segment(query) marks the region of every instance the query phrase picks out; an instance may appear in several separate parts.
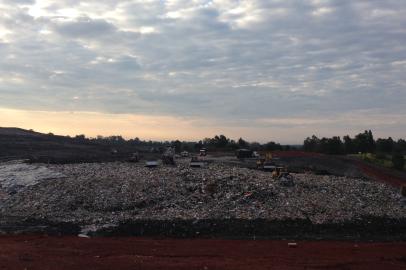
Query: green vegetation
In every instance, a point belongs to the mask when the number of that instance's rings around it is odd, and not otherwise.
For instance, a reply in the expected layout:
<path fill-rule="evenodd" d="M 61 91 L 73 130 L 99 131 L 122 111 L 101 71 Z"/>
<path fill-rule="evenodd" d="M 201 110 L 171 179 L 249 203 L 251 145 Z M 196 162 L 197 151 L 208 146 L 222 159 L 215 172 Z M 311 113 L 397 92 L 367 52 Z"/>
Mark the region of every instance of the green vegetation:
<path fill-rule="evenodd" d="M 392 155 L 392 159 L 393 167 L 396 169 L 400 170 L 404 169 L 405 163 L 405 159 L 402 153 L 397 152 Z"/>
<path fill-rule="evenodd" d="M 326 138 L 324 137 L 320 139 L 314 135 L 311 137 L 306 138 L 303 145 L 303 149 L 306 151 L 323 153 L 328 154 L 349 154 L 375 152 L 376 146 L 376 141 L 375 143 L 371 130 L 359 134 L 352 138 L 349 135 L 343 137 L 343 142 L 339 136 L 335 136 L 331 138 Z"/>
<path fill-rule="evenodd" d="M 348 135 L 343 137 L 343 141 L 338 135 L 331 138 L 319 138 L 314 135 L 305 139 L 303 146 L 304 151 L 341 155 L 343 154 L 350 155 L 355 155 L 366 161 L 390 168 L 394 168 L 400 170 L 405 169 L 405 160 L 404 156 L 406 153 L 406 141 L 402 139 L 395 141 L 390 137 L 386 139 L 384 138 L 379 138 L 375 141 L 371 130 L 359 134 L 352 138 Z"/>
<path fill-rule="evenodd" d="M 249 142 L 240 137 L 237 141 L 228 138 L 224 135 L 217 135 L 212 138 L 206 138 L 196 142 L 178 141 L 180 140 L 158 142 L 154 141 L 145 141 L 138 138 L 126 140 L 120 136 L 108 136 L 110 137 L 97 136 L 97 138 L 87 138 L 83 135 L 78 135 L 71 139 L 82 142 L 92 142 L 104 145 L 115 146 L 131 146 L 146 150 L 151 149 L 156 152 L 163 152 L 166 146 L 171 146 L 175 148 L 176 153 L 179 153 L 183 151 L 196 152 L 203 148 L 207 149 L 214 152 L 221 151 L 235 151 L 236 149 L 245 148 L 255 151 L 259 151 L 264 150 L 268 151 L 283 150 L 290 150 L 292 146 L 286 145 L 282 145 L 273 141 L 263 144 L 256 142 Z"/>
<path fill-rule="evenodd" d="M 399 153 L 391 155 L 392 154 L 376 153 L 378 154 L 368 153 L 360 153 L 362 154 L 358 154 L 352 155 L 359 158 L 365 161 L 388 168 L 394 168 L 400 170 L 406 170 L 405 157 Z"/>

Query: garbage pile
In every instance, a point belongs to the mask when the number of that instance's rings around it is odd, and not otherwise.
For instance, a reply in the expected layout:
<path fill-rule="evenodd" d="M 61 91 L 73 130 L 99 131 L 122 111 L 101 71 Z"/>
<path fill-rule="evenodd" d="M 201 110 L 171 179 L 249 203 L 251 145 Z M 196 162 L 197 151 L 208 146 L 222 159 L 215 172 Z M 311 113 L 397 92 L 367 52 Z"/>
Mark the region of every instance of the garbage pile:
<path fill-rule="evenodd" d="M 64 177 L 64 175 L 60 173 L 54 171 L 48 168 L 44 165 L 39 165 L 27 164 L 22 160 L 13 160 L 15 161 L 4 162 L 0 163 L 0 198 L 4 197 L 8 194 L 12 194 L 16 193 L 20 190 L 28 186 L 32 186 L 37 184 L 41 181 L 47 179 L 52 179 Z"/>
<path fill-rule="evenodd" d="M 44 218 L 55 221 L 74 222 L 85 226 L 90 225 L 103 226 L 131 219 L 169 220 L 174 219 L 226 219 L 230 218 L 249 219 L 262 218 L 272 220 L 297 219 L 309 219 L 315 224 L 320 224 L 357 219 L 365 216 L 388 217 L 395 218 L 406 217 L 406 206 L 401 203 L 401 196 L 397 190 L 383 184 L 361 179 L 325 175 L 301 174 L 291 174 L 280 179 L 272 179 L 271 173 L 267 172 L 235 167 L 220 163 L 211 163 L 203 168 L 190 168 L 188 163 L 180 162 L 175 166 L 162 166 L 151 169 L 137 163 L 95 163 L 56 165 L 46 165 L 49 169 L 67 177 L 57 179 L 45 180 L 27 187 L 6 199 L 0 201 L 0 215 L 10 215 L 34 218 Z"/>

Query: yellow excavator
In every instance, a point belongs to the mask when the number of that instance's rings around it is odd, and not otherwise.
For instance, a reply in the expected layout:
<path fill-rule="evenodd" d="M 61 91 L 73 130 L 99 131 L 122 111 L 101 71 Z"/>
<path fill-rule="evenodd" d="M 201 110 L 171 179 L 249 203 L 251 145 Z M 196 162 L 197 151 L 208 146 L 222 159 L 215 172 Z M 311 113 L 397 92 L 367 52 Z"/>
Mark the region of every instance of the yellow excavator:
<path fill-rule="evenodd" d="M 272 153 L 270 152 L 266 152 L 265 155 L 265 157 L 259 157 L 256 162 L 257 168 L 262 169 L 267 169 L 269 166 L 269 169 L 271 169 L 273 165 L 272 157 Z"/>
<path fill-rule="evenodd" d="M 289 175 L 285 166 L 278 166 L 275 162 L 275 157 L 274 159 L 271 152 L 265 152 L 265 157 L 261 157 L 256 161 L 257 168 L 266 171 L 271 171 L 272 173 L 272 178 L 277 179 L 281 178 L 281 177 Z"/>

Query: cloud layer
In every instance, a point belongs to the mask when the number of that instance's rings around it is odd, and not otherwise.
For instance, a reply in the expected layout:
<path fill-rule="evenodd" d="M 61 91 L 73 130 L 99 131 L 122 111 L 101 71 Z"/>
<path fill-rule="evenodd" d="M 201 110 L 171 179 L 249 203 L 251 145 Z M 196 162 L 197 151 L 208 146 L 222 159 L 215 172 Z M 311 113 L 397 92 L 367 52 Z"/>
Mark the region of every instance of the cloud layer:
<path fill-rule="evenodd" d="M 357 126 L 361 129 L 369 124 L 383 135 L 406 137 L 406 127 L 402 116 L 406 115 L 406 46 L 406 2 L 394 0 L 281 1 L 277 0 L 212 0 L 85 1 L 71 0 L 57 1 L 3 0 L 0 4 L 0 107 L 23 110 L 58 111 L 89 111 L 107 114 L 126 114 L 173 117 L 203 121 L 207 125 L 230 127 L 236 132 L 250 128 L 263 129 L 263 140 L 282 128 L 297 134 L 299 142 L 304 135 L 300 128 L 306 126 L 318 133 L 330 130 L 332 125 L 341 134 L 355 132 Z"/>

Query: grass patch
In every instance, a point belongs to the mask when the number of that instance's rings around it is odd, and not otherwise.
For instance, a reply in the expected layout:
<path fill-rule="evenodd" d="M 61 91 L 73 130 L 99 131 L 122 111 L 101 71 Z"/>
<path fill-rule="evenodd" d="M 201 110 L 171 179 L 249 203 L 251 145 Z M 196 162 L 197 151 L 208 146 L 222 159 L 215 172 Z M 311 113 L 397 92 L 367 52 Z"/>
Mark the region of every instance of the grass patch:
<path fill-rule="evenodd" d="M 388 168 L 393 168 L 392 157 L 393 156 L 389 154 L 379 153 L 375 154 L 371 153 L 359 153 L 361 154 L 356 154 L 355 156 L 367 162 L 382 166 Z M 406 163 L 403 169 L 404 170 L 406 170 Z"/>

